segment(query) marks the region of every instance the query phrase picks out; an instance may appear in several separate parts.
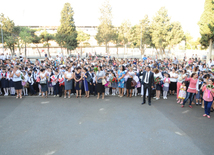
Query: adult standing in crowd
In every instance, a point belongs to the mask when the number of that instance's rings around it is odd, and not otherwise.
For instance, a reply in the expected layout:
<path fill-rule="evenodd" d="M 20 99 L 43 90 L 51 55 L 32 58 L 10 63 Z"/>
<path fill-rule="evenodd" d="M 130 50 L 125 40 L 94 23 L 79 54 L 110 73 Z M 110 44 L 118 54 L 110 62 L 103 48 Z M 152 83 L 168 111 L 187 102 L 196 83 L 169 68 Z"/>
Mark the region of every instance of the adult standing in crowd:
<path fill-rule="evenodd" d="M 119 93 L 119 97 L 123 97 L 124 92 L 124 88 L 125 78 L 124 79 L 125 75 L 125 67 L 122 65 L 119 66 L 118 75 L 118 83 Z"/>
<path fill-rule="evenodd" d="M 47 80 L 46 76 L 47 78 L 47 73 L 45 73 L 45 69 L 41 69 L 40 72 L 39 76 L 40 78 L 41 92 L 42 90 L 42 96 L 44 99 L 44 93 L 46 98 L 48 97 L 48 91 Z"/>
<path fill-rule="evenodd" d="M 159 71 L 156 67 L 154 70 L 154 78 L 158 80 L 158 81 L 164 80 L 163 79 L 163 75 L 162 77 L 161 71 L 160 73 Z M 158 84 L 157 82 L 156 85 L 156 97 L 153 97 L 157 100 L 159 100 L 160 99 L 161 85 L 159 81 Z"/>
<path fill-rule="evenodd" d="M 105 88 L 102 82 L 102 81 L 105 77 L 105 75 L 104 70 L 103 72 L 101 65 L 100 67 L 99 65 L 98 70 L 96 74 L 96 78 L 97 90 L 97 95 L 98 93 L 97 99 L 99 99 L 100 95 L 101 93 L 102 95 L 102 99 L 104 99 L 104 96 Z"/>
<path fill-rule="evenodd" d="M 13 77 L 14 86 L 17 94 L 16 98 L 17 100 L 19 96 L 21 100 L 22 98 L 22 82 L 21 73 L 22 75 L 21 71 L 20 71 L 18 66 L 15 66 L 12 73 L 11 77 Z"/>
<path fill-rule="evenodd" d="M 133 71 L 133 68 L 131 67 L 129 67 L 129 69 L 126 74 L 127 74 L 128 77 L 126 85 L 127 94 L 128 95 L 126 96 L 131 98 L 132 96 L 132 91 L 134 88 L 131 84 L 132 81 L 135 74 Z"/>
<path fill-rule="evenodd" d="M 81 67 L 77 67 L 76 72 L 74 77 L 75 83 L 76 94 L 76 98 L 80 97 L 81 99 L 81 95 L 82 91 L 81 92 L 82 86 L 82 81 L 83 77 L 81 71 Z"/>
<path fill-rule="evenodd" d="M 71 92 L 73 86 L 73 82 L 74 76 L 73 71 L 72 73 L 71 68 L 70 66 L 64 74 L 65 80 L 65 85 L 64 98 L 66 98 L 67 92 L 68 90 L 68 98 L 70 98 Z"/>
<path fill-rule="evenodd" d="M 176 72 L 175 68 L 172 68 L 172 71 L 170 73 L 170 84 L 169 91 L 170 89 L 170 94 L 174 95 L 174 94 L 176 90 L 177 80 L 178 76 Z"/>
<path fill-rule="evenodd" d="M 146 70 L 143 74 L 142 81 L 143 86 L 144 84 L 144 88 L 143 103 L 141 104 L 145 104 L 146 100 L 145 101 L 146 97 L 146 92 L 148 89 L 148 103 L 151 107 L 151 94 L 154 84 L 154 75 L 150 70 L 150 66 L 148 66 L 147 65 Z"/>

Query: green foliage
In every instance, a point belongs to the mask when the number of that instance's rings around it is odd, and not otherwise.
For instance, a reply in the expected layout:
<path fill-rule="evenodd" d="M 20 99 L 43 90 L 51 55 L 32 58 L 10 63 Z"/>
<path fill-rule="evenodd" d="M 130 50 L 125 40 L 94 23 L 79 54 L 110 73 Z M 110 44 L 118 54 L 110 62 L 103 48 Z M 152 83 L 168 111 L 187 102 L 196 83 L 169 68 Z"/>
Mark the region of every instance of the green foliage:
<path fill-rule="evenodd" d="M 200 40 L 201 38 L 196 39 L 198 40 L 194 40 L 192 36 L 191 37 L 190 33 L 185 33 L 184 39 L 185 41 L 185 48 L 188 49 L 195 50 L 196 49 L 200 49 Z"/>
<path fill-rule="evenodd" d="M 48 48 L 48 55 L 50 56 L 49 48 L 50 44 L 49 41 L 56 39 L 55 38 L 53 34 L 49 34 L 45 29 L 45 31 L 41 33 L 40 38 L 41 38 L 41 42 L 43 42 L 44 46 L 47 46 Z"/>
<path fill-rule="evenodd" d="M 22 27 L 20 32 L 19 35 L 20 39 L 25 46 L 25 57 L 26 55 L 26 48 L 27 44 L 32 42 L 33 36 L 32 38 L 31 30 L 27 27 Z"/>
<path fill-rule="evenodd" d="M 119 40 L 121 40 L 121 44 L 125 45 L 126 44 L 129 42 L 131 30 L 131 24 L 129 20 L 127 20 L 123 22 L 119 28 L 118 39 Z"/>
<path fill-rule="evenodd" d="M 146 49 L 146 47 L 151 46 L 152 42 L 151 41 L 150 22 L 148 18 L 148 15 L 145 15 L 143 19 L 139 21 L 141 22 L 140 23 L 136 25 L 134 25 L 131 29 L 130 39 L 131 43 L 131 47 L 136 47 L 141 48 L 141 54 L 143 55 Z"/>
<path fill-rule="evenodd" d="M 108 45 L 110 41 L 114 41 L 115 37 L 115 32 L 114 28 L 112 24 L 112 12 L 111 14 L 112 9 L 110 3 L 109 5 L 109 1 L 105 1 L 101 8 L 100 7 L 101 17 L 99 18 L 100 22 L 100 25 L 98 27 L 98 31 L 95 38 L 97 41 L 99 45 L 104 44 L 105 44 L 106 48 L 106 52 L 108 53 Z"/>
<path fill-rule="evenodd" d="M 82 30 L 78 30 L 77 33 L 78 33 L 77 38 L 78 43 L 80 44 L 84 42 L 89 40 L 90 39 L 90 35 L 86 33 L 85 34 Z"/>
<path fill-rule="evenodd" d="M 0 14 L 0 20 L 3 25 L 2 26 L 4 41 L 3 39 L 6 48 L 9 48 L 12 54 L 13 56 L 14 54 L 15 46 L 17 43 L 18 39 L 17 32 L 17 28 L 16 30 L 14 22 L 7 17 L 7 18 L 3 15 L 5 14 Z"/>
<path fill-rule="evenodd" d="M 67 50 L 72 50 L 76 49 L 77 45 L 78 45 L 77 40 L 77 34 L 76 27 L 74 21 L 74 17 L 73 19 L 74 12 L 70 4 L 71 3 L 65 3 L 64 6 L 63 10 L 61 12 L 61 21 L 60 19 L 61 24 L 58 29 L 57 31 L 56 38 L 57 43 L 62 47 L 69 49 Z"/>
<path fill-rule="evenodd" d="M 200 42 L 202 44 L 202 48 L 206 48 L 205 49 L 209 46 L 209 42 L 210 40 L 214 40 L 214 5 L 213 0 L 205 0 L 204 8 L 204 12 L 202 14 L 199 22 L 198 23 L 198 24 L 200 28 L 201 39 Z"/>
<path fill-rule="evenodd" d="M 167 37 L 169 44 L 169 48 L 173 48 L 174 46 L 178 44 L 183 40 L 184 40 L 184 32 L 180 23 L 178 22 L 174 22 L 171 24 L 171 28 L 169 32 L 168 33 L 168 39 Z"/>
<path fill-rule="evenodd" d="M 157 48 L 160 49 L 161 52 L 165 52 L 165 49 L 166 47 L 173 48 L 174 45 L 176 45 L 181 42 L 184 38 L 184 33 L 182 29 L 181 25 L 179 22 L 175 22 L 171 23 L 170 20 L 170 18 L 166 9 L 164 8 L 166 7 L 162 7 L 157 13 L 154 17 L 151 25 L 152 41 L 153 45 Z"/>

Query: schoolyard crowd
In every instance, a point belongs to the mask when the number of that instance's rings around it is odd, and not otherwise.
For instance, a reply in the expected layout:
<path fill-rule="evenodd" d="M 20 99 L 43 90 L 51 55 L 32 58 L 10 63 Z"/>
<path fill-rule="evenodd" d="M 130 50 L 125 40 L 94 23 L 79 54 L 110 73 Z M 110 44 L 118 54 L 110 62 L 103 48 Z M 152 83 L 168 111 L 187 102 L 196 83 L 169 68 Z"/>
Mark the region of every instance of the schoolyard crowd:
<path fill-rule="evenodd" d="M 81 98 L 84 93 L 84 97 L 88 98 L 92 95 L 97 96 L 97 99 L 110 95 L 114 96 L 131 98 L 137 96 L 146 97 L 151 96 L 158 100 L 162 97 L 166 100 L 168 95 L 174 95 L 177 103 L 183 108 L 189 99 L 189 107 L 192 108 L 192 103 L 205 109 L 204 117 L 210 118 L 210 112 L 212 112 L 214 108 L 213 100 L 214 96 L 214 61 L 210 59 L 209 63 L 194 55 L 190 58 L 184 57 L 181 61 L 176 58 L 171 59 L 167 58 L 161 59 L 153 59 L 146 55 L 141 59 L 129 58 L 131 59 L 116 59 L 109 56 L 97 58 L 96 56 L 82 59 L 79 56 L 75 57 L 56 56 L 55 58 L 47 57 L 43 60 L 37 59 L 33 62 L 29 59 L 22 56 L 13 58 L 7 54 L 0 54 L 0 95 L 8 96 L 9 95 L 22 99 L 23 96 L 36 95 L 46 98 L 50 95 L 55 97 L 72 98 L 73 94 L 77 98 Z M 144 89 L 146 79 L 149 74 L 153 75 L 152 89 L 148 91 L 148 89 Z M 145 72 L 145 80 L 142 79 L 144 74 Z"/>

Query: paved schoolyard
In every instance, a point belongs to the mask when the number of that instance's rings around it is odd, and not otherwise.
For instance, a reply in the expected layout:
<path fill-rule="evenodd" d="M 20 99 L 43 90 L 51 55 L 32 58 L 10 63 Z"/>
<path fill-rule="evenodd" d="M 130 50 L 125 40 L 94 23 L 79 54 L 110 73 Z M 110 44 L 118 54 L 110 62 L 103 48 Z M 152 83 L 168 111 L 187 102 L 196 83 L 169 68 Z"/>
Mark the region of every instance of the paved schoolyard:
<path fill-rule="evenodd" d="M 153 101 L 151 106 L 145 105 L 141 105 L 142 99 L 141 97 L 128 98 L 108 97 L 98 100 L 94 97 L 77 99 L 73 96 L 71 99 L 57 98 L 52 97 L 45 99 L 38 97 L 26 97 L 21 100 L 14 97 L 0 97 L 0 155 L 85 155 L 165 155 L 169 154 L 178 155 L 200 155 L 204 154 L 209 155 L 214 155 L 214 113 L 211 114 L 211 119 L 203 118 L 203 109 L 199 107 L 193 106 L 193 109 L 186 107 L 182 109 L 175 101 L 174 97 L 170 96 L 168 100 Z"/>

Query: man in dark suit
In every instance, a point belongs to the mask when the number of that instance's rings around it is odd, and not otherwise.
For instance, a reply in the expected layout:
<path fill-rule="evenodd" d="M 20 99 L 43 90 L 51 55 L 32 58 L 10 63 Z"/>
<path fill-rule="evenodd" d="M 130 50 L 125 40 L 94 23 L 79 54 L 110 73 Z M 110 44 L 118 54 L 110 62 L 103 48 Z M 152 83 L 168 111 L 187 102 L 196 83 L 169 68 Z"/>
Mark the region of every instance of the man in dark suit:
<path fill-rule="evenodd" d="M 150 66 L 147 66 L 146 69 L 145 73 L 144 71 L 142 75 L 142 80 L 141 82 L 144 87 L 144 90 L 143 101 L 142 105 L 145 104 L 146 100 L 145 101 L 146 97 L 146 92 L 148 88 L 148 103 L 150 107 L 151 105 L 151 95 L 154 84 L 154 75 L 150 70 Z"/>

